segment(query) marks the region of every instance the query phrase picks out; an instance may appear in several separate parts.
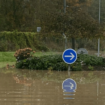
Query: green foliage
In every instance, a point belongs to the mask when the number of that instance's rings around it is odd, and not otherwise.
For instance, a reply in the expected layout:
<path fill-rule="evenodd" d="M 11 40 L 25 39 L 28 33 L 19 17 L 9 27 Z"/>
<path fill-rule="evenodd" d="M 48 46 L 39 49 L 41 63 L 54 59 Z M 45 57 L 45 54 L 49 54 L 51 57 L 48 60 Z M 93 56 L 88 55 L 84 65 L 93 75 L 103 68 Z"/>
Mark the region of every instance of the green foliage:
<path fill-rule="evenodd" d="M 80 61 L 78 60 L 82 61 L 87 65 L 93 65 L 91 66 L 99 65 L 103 65 L 104 61 L 103 63 L 103 58 L 101 57 L 93 56 L 85 54 L 79 54 L 78 57 L 77 61 Z"/>
<path fill-rule="evenodd" d="M 48 70 L 53 70 L 53 68 L 51 67 L 49 67 Z"/>
<path fill-rule="evenodd" d="M 42 44 L 43 43 L 39 41 L 38 38 L 39 34 L 26 32 L 19 32 L 16 30 L 12 32 L 5 32 L 7 31 L 3 32 L 0 32 L 0 51 L 9 51 L 7 50 L 12 51 L 17 51 L 15 50 L 22 48 L 20 49 L 24 48 L 29 47 L 33 49 L 34 50 L 41 50 L 48 51 L 49 49 L 45 46 Z"/>
<path fill-rule="evenodd" d="M 95 69 L 94 68 L 93 66 L 89 65 L 88 64 L 88 69 L 91 70 Z"/>
<path fill-rule="evenodd" d="M 71 67 L 72 70 L 81 71 L 82 69 L 81 63 L 80 62 L 76 62 L 72 64 Z"/>
<path fill-rule="evenodd" d="M 63 61 L 62 56 L 63 55 L 44 55 L 46 56 L 34 57 L 28 58 L 19 62 L 17 62 L 16 66 L 17 68 L 20 67 L 22 68 L 23 67 L 30 69 L 41 70 L 48 70 L 50 68 L 54 70 L 68 70 L 68 65 Z M 75 70 L 77 71 L 82 70 L 82 68 L 81 61 L 82 61 L 87 65 L 90 70 L 93 70 L 93 66 L 98 65 L 102 65 L 103 63 L 103 58 L 94 56 L 79 54 L 76 62 L 72 64 L 71 63 L 71 68 L 74 72 Z"/>
<path fill-rule="evenodd" d="M 39 70 L 49 70 L 47 69 L 52 68 L 54 70 L 67 70 L 68 67 L 67 64 L 64 63 L 62 59 L 62 56 L 60 55 L 44 55 L 46 56 L 37 57 L 29 58 L 25 60 L 23 60 L 19 62 L 18 61 L 16 65 L 17 69 L 19 67 L 23 68 L 21 67 L 25 66 L 25 68 Z"/>
<path fill-rule="evenodd" d="M 8 49 L 6 47 L 8 44 L 5 40 L 1 39 L 0 44 L 0 51 L 6 51 Z"/>
<path fill-rule="evenodd" d="M 13 58 L 14 52 L 0 52 L 0 62 L 16 62 L 16 60 L 14 56 Z"/>
<path fill-rule="evenodd" d="M 38 45 L 37 48 L 38 49 L 41 51 L 44 50 L 44 51 L 48 51 L 48 48 L 43 45 Z"/>
<path fill-rule="evenodd" d="M 16 68 L 22 68 L 23 63 L 20 61 L 16 63 Z"/>
<path fill-rule="evenodd" d="M 86 37 L 90 38 L 97 37 L 101 36 L 102 34 L 100 36 L 100 34 L 102 30 L 103 29 L 99 28 L 98 23 L 99 25 L 98 21 L 93 18 L 92 17 L 88 12 L 87 9 L 88 11 L 89 6 L 91 3 L 91 1 L 85 0 L 67 0 L 66 2 L 69 7 L 67 9 L 66 7 L 66 12 L 64 15 L 63 10 L 59 9 L 62 8 L 63 2 L 59 1 L 55 0 L 57 1 L 53 1 L 53 3 L 50 3 L 49 1 L 49 5 L 44 7 L 44 8 L 46 11 L 43 17 L 43 15 L 41 16 L 44 18 L 42 18 L 41 22 L 42 21 L 41 25 L 45 28 L 41 30 L 44 32 L 56 32 L 63 33 L 62 29 L 63 30 L 64 30 L 67 35 L 67 37 L 71 37 L 78 38 Z M 57 2 L 59 4 L 57 8 L 56 6 Z"/>
<path fill-rule="evenodd" d="M 42 32 L 57 32 L 61 33 L 65 28 L 65 33 L 69 33 L 68 36 L 71 37 L 95 37 L 101 33 L 98 32 L 100 32 L 97 20 L 99 19 L 95 18 L 95 20 L 93 17 L 99 17 L 97 11 L 99 2 L 95 0 L 66 0 L 67 5 L 68 7 L 66 8 L 66 12 L 64 15 L 64 6 L 63 8 L 64 2 L 61 0 L 53 0 L 52 2 L 49 0 L 11 0 L 9 1 L 5 0 L 1 0 L 0 3 L 0 11 L 1 9 L 0 16 L 0 31 L 4 31 L 4 30 L 8 31 L 18 30 L 23 32 L 24 31 L 32 32 L 36 32 L 36 27 L 41 26 L 42 28 Z M 104 0 L 102 2 L 101 10 L 104 11 L 105 6 L 104 5 Z M 105 13 L 101 13 L 101 17 L 102 21 L 104 21 Z M 18 44 L 19 43 L 22 42 L 18 40 Z M 17 49 L 19 47 L 21 47 L 17 45 Z M 92 16 L 90 14 L 94 15 Z M 64 25 L 65 23 L 65 27 Z"/>

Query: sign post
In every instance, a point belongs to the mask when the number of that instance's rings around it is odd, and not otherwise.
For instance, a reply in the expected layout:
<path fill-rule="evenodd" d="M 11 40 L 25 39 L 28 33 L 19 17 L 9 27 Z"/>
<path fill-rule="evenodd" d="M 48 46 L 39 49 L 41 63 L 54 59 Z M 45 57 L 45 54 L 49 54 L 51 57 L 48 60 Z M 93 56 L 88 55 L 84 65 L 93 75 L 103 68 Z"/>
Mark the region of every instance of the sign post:
<path fill-rule="evenodd" d="M 100 50 L 100 37 L 98 40 L 98 56 L 99 58 Z M 101 0 L 99 0 L 99 25 L 100 23 L 100 10 Z"/>
<path fill-rule="evenodd" d="M 68 64 L 68 74 L 70 78 L 70 64 Z"/>
<path fill-rule="evenodd" d="M 68 74 L 70 70 L 70 64 L 71 64 L 75 62 L 77 58 L 77 54 L 75 50 L 71 49 L 67 49 L 63 52 L 62 57 L 64 61 L 64 62 L 68 64 Z M 76 83 L 73 79 L 69 78 L 65 80 L 64 80 L 62 84 L 63 93 L 64 92 L 75 92 L 76 87 L 77 89 L 77 84 Z M 67 97 L 65 98 L 63 99 L 73 99 L 75 98 Z M 74 94 L 63 94 L 66 95 L 71 96 L 72 95 L 76 95 Z"/>
<path fill-rule="evenodd" d="M 63 34 L 65 41 L 65 49 L 66 51 L 67 43 L 67 38 L 65 34 L 63 32 Z"/>

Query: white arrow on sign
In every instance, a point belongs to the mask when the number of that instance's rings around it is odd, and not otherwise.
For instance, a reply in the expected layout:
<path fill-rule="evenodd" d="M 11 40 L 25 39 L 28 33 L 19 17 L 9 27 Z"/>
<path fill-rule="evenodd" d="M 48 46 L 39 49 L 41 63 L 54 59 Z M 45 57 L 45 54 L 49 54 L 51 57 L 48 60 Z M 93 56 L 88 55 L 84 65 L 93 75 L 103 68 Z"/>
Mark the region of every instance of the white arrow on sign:
<path fill-rule="evenodd" d="M 65 85 L 65 87 L 70 87 L 72 90 L 74 86 L 75 85 L 70 82 L 71 85 Z"/>
<path fill-rule="evenodd" d="M 75 57 L 71 52 L 70 54 L 72 55 L 65 55 L 65 57 L 71 57 L 71 59 L 69 60 L 71 60 Z"/>

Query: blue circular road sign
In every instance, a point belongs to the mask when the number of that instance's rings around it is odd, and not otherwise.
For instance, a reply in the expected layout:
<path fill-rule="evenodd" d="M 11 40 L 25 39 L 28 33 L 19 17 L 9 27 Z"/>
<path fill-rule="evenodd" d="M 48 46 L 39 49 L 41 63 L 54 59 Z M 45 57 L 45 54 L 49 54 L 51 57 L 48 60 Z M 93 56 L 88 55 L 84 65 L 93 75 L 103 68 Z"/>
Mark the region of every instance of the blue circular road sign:
<path fill-rule="evenodd" d="M 74 63 L 75 62 L 77 58 L 77 54 L 75 50 L 71 49 L 67 49 L 63 52 L 62 57 L 65 63 L 70 64 Z"/>
<path fill-rule="evenodd" d="M 77 88 L 77 84 L 76 83 L 73 79 L 69 78 L 65 80 L 64 80 L 62 84 L 62 88 L 64 91 L 65 92 L 75 92 L 76 88 Z"/>

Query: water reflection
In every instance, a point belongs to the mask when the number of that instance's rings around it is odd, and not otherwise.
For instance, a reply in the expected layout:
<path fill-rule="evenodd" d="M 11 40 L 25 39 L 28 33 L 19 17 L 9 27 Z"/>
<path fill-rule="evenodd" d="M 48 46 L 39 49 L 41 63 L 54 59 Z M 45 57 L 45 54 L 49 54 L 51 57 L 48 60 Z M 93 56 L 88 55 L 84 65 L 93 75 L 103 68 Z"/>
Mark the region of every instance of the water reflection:
<path fill-rule="evenodd" d="M 71 77 L 70 79 L 71 76 L 70 75 L 71 70 L 70 72 L 70 65 L 68 65 L 68 77 L 70 78 L 65 79 L 62 83 L 63 94 L 64 98 L 62 99 L 74 99 L 76 98 L 70 96 L 74 96 L 76 91 L 77 85 L 75 81 L 75 79 L 74 81 Z M 65 93 L 65 91 L 66 91 L 66 92 Z M 66 97 L 65 98 L 65 96 L 66 96 Z"/>
<path fill-rule="evenodd" d="M 78 87 L 75 93 L 63 93 L 62 86 L 62 81 L 68 78 L 68 76 L 69 76 L 67 71 L 57 72 L 59 71 L 53 71 L 53 73 L 49 73 L 48 71 L 38 71 L 18 70 L 14 70 L 14 72 L 10 70 L 6 71 L 7 70 L 1 70 L 0 73 L 0 105 L 72 105 L 79 105 L 83 104 L 84 105 L 104 105 L 105 103 L 105 79 L 105 72 L 103 71 L 86 71 L 70 72 L 70 78 L 74 79 L 76 82 Z M 64 99 L 64 95 L 66 97 L 73 98 L 71 99 Z"/>
<path fill-rule="evenodd" d="M 28 78 L 20 77 L 17 75 L 13 75 L 13 79 L 17 82 L 15 83 L 24 84 L 26 86 L 31 86 L 32 85 L 32 81 Z"/>

